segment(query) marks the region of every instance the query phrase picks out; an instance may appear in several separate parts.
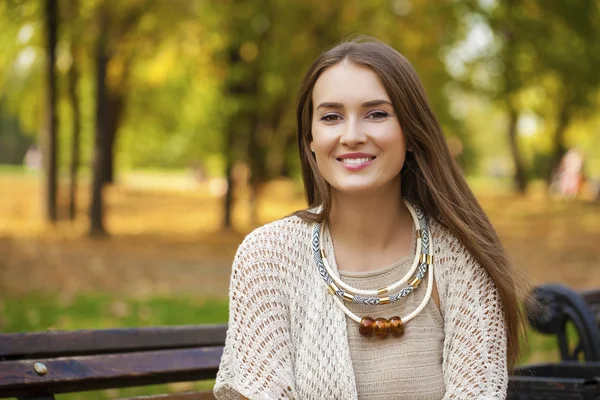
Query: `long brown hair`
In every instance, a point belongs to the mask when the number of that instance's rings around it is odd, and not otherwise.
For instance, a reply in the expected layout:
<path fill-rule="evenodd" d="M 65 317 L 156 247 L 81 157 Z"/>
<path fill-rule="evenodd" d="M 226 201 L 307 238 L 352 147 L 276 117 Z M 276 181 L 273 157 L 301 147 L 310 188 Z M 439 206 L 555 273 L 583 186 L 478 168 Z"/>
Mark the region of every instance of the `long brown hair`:
<path fill-rule="evenodd" d="M 440 125 L 430 106 L 425 90 L 415 70 L 406 58 L 389 46 L 373 39 L 363 37 L 340 44 L 321 54 L 314 62 L 306 74 L 300 87 L 297 103 L 297 119 L 298 139 L 303 179 L 309 208 L 323 206 L 321 213 L 314 213 L 303 209 L 295 214 L 309 223 L 328 219 L 331 209 L 331 196 L 329 186 L 321 175 L 310 149 L 312 139 L 311 124 L 313 114 L 312 91 L 319 76 L 326 69 L 345 60 L 355 64 L 371 68 L 379 77 L 391 100 L 410 149 L 401 172 L 401 193 L 446 227 L 460 241 L 487 272 L 494 282 L 500 296 L 504 311 L 507 340 L 507 361 L 509 369 L 513 368 L 519 353 L 519 335 L 524 332 L 524 314 L 519 306 L 520 282 L 495 230 L 466 182 L 460 168 L 449 150 Z"/>

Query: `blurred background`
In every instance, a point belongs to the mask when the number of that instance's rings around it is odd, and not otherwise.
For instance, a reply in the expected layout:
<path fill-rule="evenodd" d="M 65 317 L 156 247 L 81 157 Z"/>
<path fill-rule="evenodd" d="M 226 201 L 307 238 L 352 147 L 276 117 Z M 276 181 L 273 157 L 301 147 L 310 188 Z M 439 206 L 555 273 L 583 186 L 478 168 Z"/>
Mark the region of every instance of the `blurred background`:
<path fill-rule="evenodd" d="M 226 322 L 229 269 L 237 246 L 251 229 L 305 206 L 299 167 L 295 127 L 295 94 L 302 75 L 316 55 L 350 35 L 367 34 L 387 42 L 406 56 L 420 74 L 453 151 L 516 264 L 534 283 L 559 282 L 578 290 L 600 286 L 600 54 L 600 10 L 596 0 L 464 0 L 243 0 L 2 0 L 0 12 L 0 332 L 212 323 Z M 554 340 L 530 333 L 531 347 L 521 358 L 526 363 L 558 360 Z M 115 390 L 93 395 L 102 398 L 153 392 L 153 387 L 133 390 Z M 167 390 L 187 389 L 178 383 Z"/>

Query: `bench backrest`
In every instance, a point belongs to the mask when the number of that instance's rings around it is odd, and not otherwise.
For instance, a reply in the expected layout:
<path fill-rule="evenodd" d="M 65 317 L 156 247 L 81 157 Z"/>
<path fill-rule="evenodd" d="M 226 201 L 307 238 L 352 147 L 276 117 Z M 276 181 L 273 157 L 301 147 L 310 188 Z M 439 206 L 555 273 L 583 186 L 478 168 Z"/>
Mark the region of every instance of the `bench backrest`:
<path fill-rule="evenodd" d="M 209 325 L 205 326 L 192 326 L 73 331 L 54 331 L 0 335 L 0 398 L 32 396 L 163 383 L 191 381 L 215 378 L 225 342 L 226 325 Z"/>

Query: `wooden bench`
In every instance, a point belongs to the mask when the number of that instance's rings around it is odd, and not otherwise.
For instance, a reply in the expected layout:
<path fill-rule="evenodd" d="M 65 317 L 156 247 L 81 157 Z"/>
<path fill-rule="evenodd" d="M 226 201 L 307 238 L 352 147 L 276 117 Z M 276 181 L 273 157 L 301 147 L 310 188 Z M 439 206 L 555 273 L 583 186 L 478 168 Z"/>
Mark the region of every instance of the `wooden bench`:
<path fill-rule="evenodd" d="M 55 394 L 73 392 L 139 386 L 164 383 L 196 381 L 215 378 L 225 342 L 226 325 L 208 325 L 204 326 L 192 326 L 74 331 L 54 331 L 0 335 L 0 398 L 13 398 L 35 400 L 53 400 Z M 211 391 L 198 391 L 189 393 L 144 397 L 169 400 L 214 399 Z"/>
<path fill-rule="evenodd" d="M 600 397 L 600 290 L 594 290 L 578 293 L 562 285 L 543 285 L 534 289 L 531 294 L 540 307 L 526 307 L 528 320 L 532 327 L 542 333 L 555 336 L 560 354 L 560 361 L 556 363 L 529 365 L 518 368 L 510 379 L 508 400 L 540 399 L 596 399 Z"/>

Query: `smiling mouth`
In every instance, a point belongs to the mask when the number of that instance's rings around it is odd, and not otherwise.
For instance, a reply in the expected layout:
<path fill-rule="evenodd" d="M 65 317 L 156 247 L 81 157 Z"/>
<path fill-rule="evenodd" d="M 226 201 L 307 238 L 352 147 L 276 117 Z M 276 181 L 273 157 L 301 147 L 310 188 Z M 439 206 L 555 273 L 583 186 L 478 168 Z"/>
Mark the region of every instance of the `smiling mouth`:
<path fill-rule="evenodd" d="M 338 158 L 338 161 L 348 165 L 357 165 L 365 163 L 373 160 L 377 157 L 371 157 L 351 158 Z"/>

